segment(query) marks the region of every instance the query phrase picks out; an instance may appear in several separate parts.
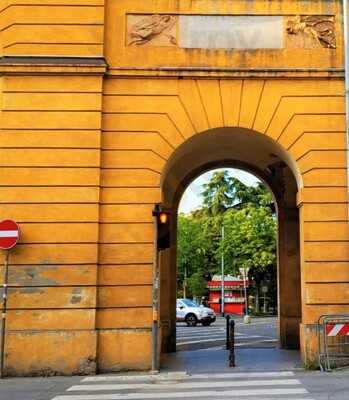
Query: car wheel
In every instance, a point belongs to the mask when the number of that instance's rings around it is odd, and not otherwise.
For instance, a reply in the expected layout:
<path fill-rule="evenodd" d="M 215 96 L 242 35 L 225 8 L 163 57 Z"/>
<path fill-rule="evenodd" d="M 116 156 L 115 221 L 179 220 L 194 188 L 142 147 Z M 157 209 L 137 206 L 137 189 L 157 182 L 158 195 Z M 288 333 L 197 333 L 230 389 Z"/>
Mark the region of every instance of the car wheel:
<path fill-rule="evenodd" d="M 211 322 L 212 321 L 203 321 L 202 324 L 204 326 L 210 326 Z"/>
<path fill-rule="evenodd" d="M 193 314 L 189 314 L 185 317 L 185 321 L 187 325 L 188 326 L 189 326 L 193 327 L 197 325 L 197 317 Z"/>

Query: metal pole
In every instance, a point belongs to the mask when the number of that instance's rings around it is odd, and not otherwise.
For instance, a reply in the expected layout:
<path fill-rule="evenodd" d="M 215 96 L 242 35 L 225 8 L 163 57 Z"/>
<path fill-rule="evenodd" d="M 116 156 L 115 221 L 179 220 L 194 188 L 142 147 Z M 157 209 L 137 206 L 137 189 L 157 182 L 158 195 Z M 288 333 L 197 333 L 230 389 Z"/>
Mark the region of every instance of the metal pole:
<path fill-rule="evenodd" d="M 187 298 L 187 283 L 188 275 L 187 266 L 187 262 L 185 262 L 184 267 L 184 277 L 183 294 L 183 298 Z"/>
<path fill-rule="evenodd" d="M 236 366 L 235 361 L 235 322 L 233 319 L 230 323 L 230 336 L 229 340 L 230 344 L 229 361 L 229 367 L 234 367 Z"/>
<path fill-rule="evenodd" d="M 224 292 L 225 292 L 224 287 L 224 252 L 223 248 L 224 234 L 224 225 L 222 224 L 221 236 L 222 244 L 221 266 L 221 312 L 224 317 L 224 314 Z"/>
<path fill-rule="evenodd" d="M 246 270 L 244 267 L 243 272 L 244 289 L 245 305 L 245 315 L 248 315 L 248 307 L 247 296 L 246 279 Z"/>
<path fill-rule="evenodd" d="M 230 348 L 230 315 L 227 315 L 226 318 L 226 349 L 229 350 Z"/>
<path fill-rule="evenodd" d="M 152 334 L 152 371 L 158 371 L 158 328 L 159 312 L 158 310 L 159 306 L 159 258 L 157 240 L 158 235 L 157 220 L 157 216 L 153 214 L 154 230 L 154 243 L 153 266 L 153 311 Z"/>
<path fill-rule="evenodd" d="M 344 41 L 345 69 L 345 90 L 346 112 L 346 136 L 347 158 L 347 191 L 349 187 L 349 60 L 348 37 L 348 0 L 343 0 L 343 25 L 344 37 Z M 349 207 L 348 209 L 348 216 L 349 214 Z"/>
<path fill-rule="evenodd" d="M 1 335 L 1 344 L 0 367 L 0 378 L 3 378 L 4 370 L 4 361 L 5 345 L 6 323 L 7 298 L 8 286 L 8 269 L 9 253 L 9 249 L 6 254 L 4 266 L 4 274 L 3 291 L 2 312 Z"/>

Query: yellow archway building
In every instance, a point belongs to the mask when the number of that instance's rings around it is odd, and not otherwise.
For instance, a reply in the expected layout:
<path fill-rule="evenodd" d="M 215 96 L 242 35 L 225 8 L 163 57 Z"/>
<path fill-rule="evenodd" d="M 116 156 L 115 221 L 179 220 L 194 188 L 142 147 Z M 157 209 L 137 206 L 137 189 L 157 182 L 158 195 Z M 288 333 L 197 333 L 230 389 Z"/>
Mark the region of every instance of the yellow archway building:
<path fill-rule="evenodd" d="M 0 150 L 0 219 L 13 218 L 21 227 L 21 243 L 10 253 L 8 313 L 5 346 L 5 374 L 12 375 L 91 373 L 127 369 L 150 369 L 151 363 L 153 238 L 152 209 L 155 203 L 162 202 L 175 210 L 180 196 L 191 179 L 208 168 L 219 165 L 234 165 L 253 171 L 270 186 L 278 203 L 279 219 L 279 284 L 281 344 L 288 347 L 300 346 L 305 364 L 316 363 L 316 321 L 321 314 L 349 312 L 349 269 L 346 137 L 343 56 L 342 10 L 340 1 L 316 0 L 251 1 L 235 0 L 20 0 L 4 0 L 0 7 L 0 106 L 1 115 Z M 160 318 L 163 350 L 172 350 L 174 337 L 175 251 L 174 247 L 162 255 Z"/>

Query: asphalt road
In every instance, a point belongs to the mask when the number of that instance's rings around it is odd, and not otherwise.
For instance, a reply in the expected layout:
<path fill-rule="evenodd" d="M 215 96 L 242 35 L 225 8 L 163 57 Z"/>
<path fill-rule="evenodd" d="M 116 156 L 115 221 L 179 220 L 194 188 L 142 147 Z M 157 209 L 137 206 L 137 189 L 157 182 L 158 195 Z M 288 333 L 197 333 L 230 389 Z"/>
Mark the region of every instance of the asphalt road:
<path fill-rule="evenodd" d="M 200 324 L 194 327 L 189 327 L 184 323 L 177 323 L 177 351 L 187 351 L 208 348 L 221 347 L 225 346 L 226 340 L 226 321 L 223 317 L 218 317 L 215 323 L 207 327 L 205 327 Z M 277 317 L 253 317 L 250 324 L 244 324 L 241 317 L 234 317 L 235 323 L 235 344 L 236 348 L 246 348 L 273 347 L 277 346 L 278 341 L 277 334 Z"/>

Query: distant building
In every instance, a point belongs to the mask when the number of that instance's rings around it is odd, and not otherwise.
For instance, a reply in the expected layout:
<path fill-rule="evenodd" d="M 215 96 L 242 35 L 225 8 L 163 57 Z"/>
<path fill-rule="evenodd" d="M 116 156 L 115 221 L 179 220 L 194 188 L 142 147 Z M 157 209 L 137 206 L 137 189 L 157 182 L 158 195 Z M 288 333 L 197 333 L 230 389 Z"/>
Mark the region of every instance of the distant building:
<path fill-rule="evenodd" d="M 244 314 L 244 283 L 242 277 L 235 277 L 227 274 L 224 278 L 224 312 L 231 314 Z M 209 295 L 208 304 L 211 309 L 218 313 L 222 312 L 221 311 L 221 275 L 214 275 L 211 281 L 208 282 Z M 248 289 L 251 285 L 251 281 L 246 281 L 246 286 Z"/>

